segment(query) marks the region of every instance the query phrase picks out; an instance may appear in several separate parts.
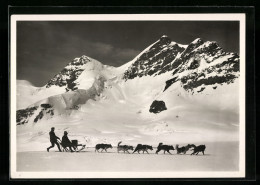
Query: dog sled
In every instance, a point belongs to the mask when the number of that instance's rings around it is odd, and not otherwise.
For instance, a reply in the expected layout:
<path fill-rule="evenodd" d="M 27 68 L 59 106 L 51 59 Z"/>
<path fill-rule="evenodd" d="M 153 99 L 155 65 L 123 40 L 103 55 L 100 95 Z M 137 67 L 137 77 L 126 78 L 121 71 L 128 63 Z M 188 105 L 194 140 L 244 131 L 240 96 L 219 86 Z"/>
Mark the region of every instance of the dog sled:
<path fill-rule="evenodd" d="M 64 152 L 66 152 L 70 151 L 69 147 L 71 146 L 72 149 L 73 147 L 74 151 L 75 152 L 79 152 L 85 149 L 86 147 L 86 145 L 80 144 L 79 145 L 78 140 L 71 140 L 71 144 L 70 146 L 67 144 L 61 142 L 59 143 L 62 148 L 63 153 Z"/>

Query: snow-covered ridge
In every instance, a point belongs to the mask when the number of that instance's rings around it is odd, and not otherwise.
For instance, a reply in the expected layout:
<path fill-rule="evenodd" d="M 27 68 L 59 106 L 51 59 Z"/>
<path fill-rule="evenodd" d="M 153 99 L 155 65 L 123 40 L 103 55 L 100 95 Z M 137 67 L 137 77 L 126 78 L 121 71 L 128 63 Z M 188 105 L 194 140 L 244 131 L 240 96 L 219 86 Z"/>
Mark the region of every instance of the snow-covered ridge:
<path fill-rule="evenodd" d="M 103 65 L 99 62 L 91 58 L 84 55 L 82 57 L 76 58 L 66 66 L 65 66 L 63 70 L 57 74 L 51 79 L 49 81 L 45 86 L 47 88 L 49 88 L 53 86 L 65 87 L 66 91 L 74 90 L 78 89 L 76 81 L 81 74 L 84 70 L 96 70 L 100 71 L 102 69 Z"/>
<path fill-rule="evenodd" d="M 130 80 L 137 77 L 148 76 L 146 75 L 153 76 L 160 75 L 167 72 L 172 72 L 173 77 L 166 82 L 165 90 L 173 83 L 181 80 L 182 86 L 185 90 L 191 90 L 193 93 L 193 88 L 197 88 L 198 86 L 220 84 L 233 82 L 239 75 L 239 56 L 235 53 L 226 53 L 216 42 L 208 41 L 204 41 L 200 38 L 194 39 L 189 45 L 183 46 L 170 40 L 170 38 L 164 35 L 151 47 L 142 54 L 127 70 L 124 74 L 124 80 Z M 200 92 L 204 90 L 204 86 Z"/>
<path fill-rule="evenodd" d="M 18 110 L 17 113 L 17 125 L 21 125 L 27 123 L 36 123 L 42 119 L 51 119 L 53 116 L 58 115 L 70 113 L 71 111 L 76 110 L 78 109 L 80 105 L 84 104 L 90 99 L 94 100 L 98 99 L 104 88 L 104 84 L 106 80 L 103 76 L 99 76 L 97 77 L 96 77 L 90 88 L 86 90 L 82 89 L 79 89 L 56 95 L 52 96 L 50 96 L 47 98 L 36 102 L 28 107 L 29 108 Z M 47 109 L 46 107 L 47 104 Z"/>
<path fill-rule="evenodd" d="M 173 76 L 170 80 L 166 82 L 165 91 L 169 86 L 169 85 L 176 82 L 180 80 L 184 89 L 193 92 L 193 88 L 196 88 L 200 86 L 214 85 L 221 85 L 224 83 L 232 83 L 235 79 L 239 77 L 239 56 L 235 53 L 228 53 L 223 50 L 216 42 L 204 42 L 200 39 L 192 44 L 196 43 L 197 47 L 192 46 L 187 48 L 178 59 L 175 60 L 174 63 L 176 67 L 173 71 Z M 205 88 L 203 86 L 202 92 Z M 186 51 L 189 50 L 189 52 Z"/>
<path fill-rule="evenodd" d="M 141 56 L 145 53 L 149 51 L 151 48 L 152 47 L 160 41 L 161 40 L 157 40 L 157 41 L 148 46 L 148 47 L 138 54 L 135 58 L 123 65 L 119 67 L 118 68 L 124 71 L 128 69 L 127 68 L 137 61 L 140 57 Z M 165 35 L 161 37 L 166 37 L 166 35 Z"/>
<path fill-rule="evenodd" d="M 142 52 L 142 55 L 140 55 L 125 72 L 124 75 L 124 79 L 132 79 L 136 77 L 140 77 L 148 75 L 154 75 L 161 74 L 165 72 L 169 71 L 169 67 L 171 62 L 175 59 L 178 54 L 183 52 L 186 48 L 187 46 L 179 44 L 175 42 L 171 41 L 172 40 L 168 37 L 164 35 L 156 42 L 151 46 L 149 48 L 145 49 L 145 52 Z"/>

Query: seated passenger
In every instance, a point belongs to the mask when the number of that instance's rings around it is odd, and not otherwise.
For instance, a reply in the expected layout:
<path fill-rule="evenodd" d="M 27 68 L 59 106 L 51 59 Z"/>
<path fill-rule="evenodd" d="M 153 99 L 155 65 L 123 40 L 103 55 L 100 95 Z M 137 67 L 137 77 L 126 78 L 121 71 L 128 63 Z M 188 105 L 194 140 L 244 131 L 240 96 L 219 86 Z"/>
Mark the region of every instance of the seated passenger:
<path fill-rule="evenodd" d="M 71 152 L 73 152 L 72 146 L 73 148 L 73 146 L 67 135 L 68 135 L 67 131 L 64 131 L 64 134 L 62 138 L 62 145 L 64 148 L 65 150 L 68 146 L 69 147 Z"/>

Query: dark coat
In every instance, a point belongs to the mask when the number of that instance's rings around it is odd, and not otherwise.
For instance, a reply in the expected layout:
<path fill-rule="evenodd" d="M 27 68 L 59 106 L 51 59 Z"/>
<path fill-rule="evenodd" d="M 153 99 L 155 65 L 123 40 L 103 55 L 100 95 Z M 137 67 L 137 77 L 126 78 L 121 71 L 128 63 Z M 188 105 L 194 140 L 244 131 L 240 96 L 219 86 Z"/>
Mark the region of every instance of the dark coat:
<path fill-rule="evenodd" d="M 55 135 L 54 131 L 50 131 L 49 133 L 50 137 L 50 142 L 55 142 L 58 140 L 56 139 L 61 139 Z"/>
<path fill-rule="evenodd" d="M 64 135 L 62 138 L 62 144 L 66 146 L 71 146 L 71 144 L 72 144 L 67 135 Z"/>

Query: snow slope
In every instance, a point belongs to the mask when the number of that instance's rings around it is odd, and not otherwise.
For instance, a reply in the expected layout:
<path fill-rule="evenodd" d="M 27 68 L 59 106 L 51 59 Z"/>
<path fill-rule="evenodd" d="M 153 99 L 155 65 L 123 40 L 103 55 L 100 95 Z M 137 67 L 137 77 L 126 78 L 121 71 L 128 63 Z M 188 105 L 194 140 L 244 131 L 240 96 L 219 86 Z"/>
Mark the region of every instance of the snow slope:
<path fill-rule="evenodd" d="M 17 171 L 29 172 L 31 171 L 38 172 L 96 172 L 98 178 L 100 178 L 102 172 L 122 172 L 114 177 L 127 177 L 131 171 L 136 173 L 132 176 L 136 178 L 139 171 L 141 177 L 145 176 L 144 172 L 155 172 L 152 177 L 158 177 L 167 176 L 165 172 L 171 172 L 168 177 L 172 178 L 177 176 L 173 172 L 225 172 L 231 172 L 238 171 L 239 167 L 238 142 L 234 142 L 220 143 L 217 142 L 213 143 L 206 143 L 205 155 L 199 154 L 198 156 L 190 155 L 191 151 L 188 151 L 186 155 L 176 155 L 176 151 L 171 151 L 174 155 L 164 154 L 160 151 L 158 155 L 154 154 L 156 149 L 148 152 L 151 154 L 137 154 L 139 153 L 131 154 L 117 153 L 116 148 L 109 149 L 107 153 L 95 153 L 93 148 L 88 148 L 80 153 L 61 153 L 53 151 L 49 152 L 20 152 L 17 154 L 18 158 L 17 164 Z M 90 178 L 92 174 L 80 174 L 86 178 Z M 194 177 L 195 173 L 190 173 L 191 177 Z M 55 178 L 58 178 L 57 173 L 56 174 Z M 204 176 L 204 173 L 199 174 Z"/>
<path fill-rule="evenodd" d="M 76 139 L 90 147 L 100 142 L 116 145 L 120 141 L 134 145 L 138 143 L 144 143 L 157 146 L 159 142 L 174 144 L 197 142 L 238 141 L 239 119 L 239 99 L 238 95 L 239 85 L 239 59 L 237 54 L 224 52 L 215 42 L 205 42 L 200 39 L 196 39 L 188 45 L 182 45 L 172 41 L 166 36 L 164 36 L 147 48 L 131 61 L 120 67 L 116 68 L 104 65 L 97 61 L 85 55 L 72 61 L 59 73 L 52 78 L 44 87 L 33 89 L 34 102 L 25 109 L 17 110 L 17 151 L 45 151 L 49 143 L 48 133 L 51 127 L 56 126 L 56 135 L 61 136 L 65 130 L 69 132 L 69 138 Z M 167 109 L 157 114 L 149 112 L 150 105 L 156 100 L 164 101 Z M 27 93 L 21 89 L 22 92 Z"/>
<path fill-rule="evenodd" d="M 37 88 L 38 87 L 35 87 L 29 82 L 25 80 L 17 80 L 17 93 L 16 91 L 17 99 L 17 110 L 26 108 L 27 107 L 35 102 L 35 99 L 32 98 L 34 93 Z"/>

